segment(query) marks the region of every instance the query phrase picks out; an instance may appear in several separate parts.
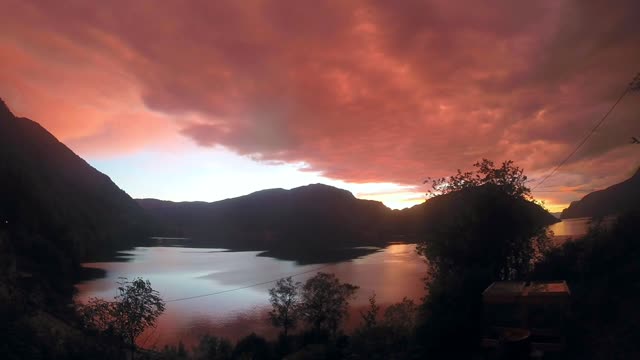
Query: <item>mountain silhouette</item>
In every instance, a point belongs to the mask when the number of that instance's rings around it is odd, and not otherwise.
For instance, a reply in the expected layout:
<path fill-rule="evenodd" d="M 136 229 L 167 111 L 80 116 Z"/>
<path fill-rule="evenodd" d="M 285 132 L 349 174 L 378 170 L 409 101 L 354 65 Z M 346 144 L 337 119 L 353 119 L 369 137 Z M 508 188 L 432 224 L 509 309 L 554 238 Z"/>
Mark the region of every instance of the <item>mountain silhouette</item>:
<path fill-rule="evenodd" d="M 151 199 L 139 199 L 139 204 L 159 223 L 164 225 L 164 234 L 171 236 L 182 236 L 217 246 L 238 249 L 251 249 L 274 250 L 293 247 L 320 248 L 383 244 L 386 240 L 383 236 L 389 229 L 389 220 L 394 212 L 378 201 L 356 199 L 349 191 L 321 184 L 313 184 L 288 190 L 280 189 L 263 190 L 244 196 L 209 203 L 203 202 L 174 202 Z"/>
<path fill-rule="evenodd" d="M 638 169 L 632 177 L 620 183 L 611 186 L 605 189 L 590 193 L 579 200 L 571 203 L 569 207 L 563 210 L 561 216 L 562 219 L 586 217 L 601 217 L 611 215 L 619 214 L 629 210 L 640 208 L 640 169 Z"/>
<path fill-rule="evenodd" d="M 106 176 L 92 167 L 36 122 L 28 119 L 15 117 L 4 102 L 0 101 L 0 236 L 4 237 L 5 246 L 15 255 L 18 269 L 35 277 L 51 277 L 51 284 L 71 285 L 70 278 L 78 271 L 80 262 L 99 256 L 105 252 L 126 246 L 132 239 L 145 237 L 146 217 L 141 207 Z"/>
<path fill-rule="evenodd" d="M 380 246 L 396 240 L 412 241 L 423 234 L 434 212 L 463 208 L 466 195 L 444 195 L 408 209 L 392 210 L 377 201 L 358 199 L 348 191 L 321 184 L 314 184 L 290 189 L 269 189 L 243 196 L 214 202 L 174 202 L 151 199 L 133 200 L 106 176 L 92 167 L 38 124 L 28 119 L 15 117 L 2 101 L 0 109 L 0 194 L 4 200 L 0 203 L 0 227 L 9 231 L 13 249 L 36 261 L 32 264 L 65 263 L 65 269 L 84 260 L 98 256 L 110 250 L 130 247 L 147 235 L 151 223 L 155 236 L 186 237 L 205 245 L 235 249 L 267 250 L 291 258 L 320 249 L 333 249 L 367 245 Z M 527 203 L 535 209 L 535 216 L 551 223 L 546 217 L 550 215 L 539 206 Z"/>
<path fill-rule="evenodd" d="M 315 251 L 357 246 L 383 246 L 393 241 L 413 242 L 426 234 L 429 223 L 443 213 L 448 213 L 454 216 L 470 201 L 478 202 L 485 198 L 477 194 L 487 194 L 487 186 L 439 196 L 419 205 L 404 210 L 391 210 L 378 201 L 357 199 L 348 191 L 321 184 L 314 184 L 288 190 L 280 189 L 264 190 L 240 197 L 214 202 L 174 202 L 151 199 L 137 200 L 154 219 L 156 223 L 165 225 L 160 231 L 163 236 L 186 237 L 209 246 L 238 249 L 270 250 L 267 254 L 297 260 Z M 554 224 L 558 220 L 538 205 L 521 199 L 513 199 L 513 208 L 540 225 Z M 496 218 L 496 223 L 498 227 L 502 219 Z"/>

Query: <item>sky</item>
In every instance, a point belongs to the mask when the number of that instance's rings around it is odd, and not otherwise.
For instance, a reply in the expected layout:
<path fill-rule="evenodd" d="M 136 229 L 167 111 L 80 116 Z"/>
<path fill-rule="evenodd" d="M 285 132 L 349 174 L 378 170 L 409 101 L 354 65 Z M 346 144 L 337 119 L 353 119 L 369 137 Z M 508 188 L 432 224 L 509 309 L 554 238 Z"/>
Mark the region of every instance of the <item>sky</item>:
<path fill-rule="evenodd" d="M 0 95 L 16 115 L 34 119 L 134 197 L 213 201 L 274 187 L 288 188 L 320 182 L 348 189 L 361 198 L 379 200 L 396 209 L 424 201 L 424 178 L 451 175 L 458 169 L 467 170 L 479 159 L 512 160 L 536 183 L 567 156 L 613 104 L 640 68 L 640 3 L 636 0 L 445 1 L 305 1 L 289 0 L 267 1 L 152 0 L 91 2 L 70 0 L 52 1 L 0 0 Z M 611 185 L 630 176 L 639 167 L 640 146 L 630 145 L 630 136 L 640 136 L 640 94 L 634 92 L 624 97 L 609 118 L 577 153 L 533 194 L 554 212 L 591 191 Z"/>

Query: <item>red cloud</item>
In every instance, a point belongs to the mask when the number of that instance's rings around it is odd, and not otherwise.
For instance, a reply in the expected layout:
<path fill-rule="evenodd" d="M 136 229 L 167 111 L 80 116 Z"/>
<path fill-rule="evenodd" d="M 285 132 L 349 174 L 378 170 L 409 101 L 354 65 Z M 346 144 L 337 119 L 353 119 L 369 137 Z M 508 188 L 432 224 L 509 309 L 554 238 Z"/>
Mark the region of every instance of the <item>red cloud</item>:
<path fill-rule="evenodd" d="M 25 99 L 24 110 L 38 120 L 46 121 L 62 135 L 89 146 L 119 147 L 117 138 L 129 138 L 132 145 L 149 142 L 144 131 L 122 132 L 107 118 L 83 107 L 103 109 L 114 103 L 140 108 L 154 115 L 137 114 L 137 121 L 147 121 L 157 137 L 167 137 L 170 127 L 163 123 L 163 114 L 172 118 L 181 133 L 203 146 L 222 145 L 239 153 L 267 161 L 306 162 L 311 170 L 323 172 L 327 176 L 353 182 L 381 181 L 416 185 L 426 176 L 444 176 L 481 158 L 510 159 L 539 175 L 564 158 L 607 109 L 637 70 L 640 57 L 639 1 L 621 1 L 615 6 L 605 1 L 541 1 L 515 4 L 511 1 L 467 2 L 434 1 L 272 2 L 151 1 L 86 3 L 82 1 L 68 3 L 9 1 L 2 15 L 0 91 L 11 98 L 53 99 L 40 106 Z M 595 184 L 604 173 L 600 168 L 576 168 L 582 164 L 618 163 L 618 170 L 631 166 L 627 160 L 634 158 L 626 144 L 628 134 L 640 134 L 640 102 L 635 98 L 624 101 L 611 119 L 568 164 Z"/>

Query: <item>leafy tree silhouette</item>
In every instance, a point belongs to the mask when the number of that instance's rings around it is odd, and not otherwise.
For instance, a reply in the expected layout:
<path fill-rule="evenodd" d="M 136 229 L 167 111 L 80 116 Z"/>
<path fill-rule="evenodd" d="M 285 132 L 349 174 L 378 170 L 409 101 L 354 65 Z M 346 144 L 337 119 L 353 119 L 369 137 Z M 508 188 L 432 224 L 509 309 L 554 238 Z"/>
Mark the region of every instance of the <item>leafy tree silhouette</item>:
<path fill-rule="evenodd" d="M 427 260 L 429 272 L 425 283 L 428 293 L 422 308 L 422 320 L 419 329 L 419 340 L 432 357 L 469 358 L 478 349 L 482 328 L 482 312 L 481 293 L 492 281 L 526 279 L 533 266 L 550 249 L 550 237 L 546 227 L 551 216 L 532 201 L 530 189 L 526 185 L 527 178 L 522 169 L 507 160 L 497 168 L 492 161 L 484 159 L 474 165 L 477 170 L 470 172 L 458 172 L 452 176 L 432 181 L 432 196 L 426 207 L 430 220 L 425 227 L 425 237 L 418 243 L 418 250 Z"/>
<path fill-rule="evenodd" d="M 78 306 L 78 311 L 86 327 L 95 330 L 109 333 L 118 337 L 130 346 L 131 357 L 134 357 L 136 346 L 135 340 L 147 327 L 154 327 L 157 319 L 165 311 L 165 303 L 157 291 L 152 288 L 150 282 L 141 278 L 137 278 L 130 282 L 125 278 L 120 278 L 118 289 L 118 294 L 112 302 L 97 298 L 92 298 L 84 305 Z"/>
<path fill-rule="evenodd" d="M 314 332 L 319 333 L 325 329 L 335 336 L 340 325 L 347 315 L 348 311 L 349 300 L 354 297 L 358 286 L 346 283 L 341 283 L 334 274 L 318 272 L 315 276 L 307 280 L 302 289 L 302 301 L 300 310 L 303 318 L 312 328 Z"/>
<path fill-rule="evenodd" d="M 287 277 L 277 281 L 275 287 L 269 290 L 270 302 L 273 308 L 269 313 L 269 317 L 273 325 L 282 328 L 285 339 L 288 334 L 288 330 L 295 328 L 299 319 L 300 295 L 300 289 L 301 283 L 297 282 L 294 283 L 291 277 Z"/>

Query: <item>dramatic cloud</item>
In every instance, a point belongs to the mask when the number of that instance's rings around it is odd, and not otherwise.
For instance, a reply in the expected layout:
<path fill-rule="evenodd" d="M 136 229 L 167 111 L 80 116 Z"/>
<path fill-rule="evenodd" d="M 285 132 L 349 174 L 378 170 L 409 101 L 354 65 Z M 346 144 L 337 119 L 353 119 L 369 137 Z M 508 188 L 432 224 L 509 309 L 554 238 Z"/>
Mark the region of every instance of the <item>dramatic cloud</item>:
<path fill-rule="evenodd" d="M 538 177 L 562 160 L 594 125 L 640 68 L 640 1 L 613 1 L 554 0 L 522 2 L 503 0 L 464 3 L 448 1 L 109 1 L 101 2 L 4 0 L 0 17 L 0 94 L 71 142 L 100 152 L 122 149 L 121 143 L 140 146 L 169 137 L 176 131 L 203 146 L 223 146 L 238 153 L 266 161 L 303 162 L 326 176 L 352 182 L 389 182 L 418 185 L 425 176 L 444 176 L 481 158 L 512 159 Z M 637 163 L 638 149 L 628 145 L 629 134 L 640 134 L 640 102 L 637 94 L 628 96 L 608 121 L 566 166 L 579 175 L 567 176 L 568 170 L 548 182 L 557 189 L 573 190 L 571 181 L 596 187 L 623 178 Z M 539 196 L 566 202 L 576 194 L 543 193 Z"/>

